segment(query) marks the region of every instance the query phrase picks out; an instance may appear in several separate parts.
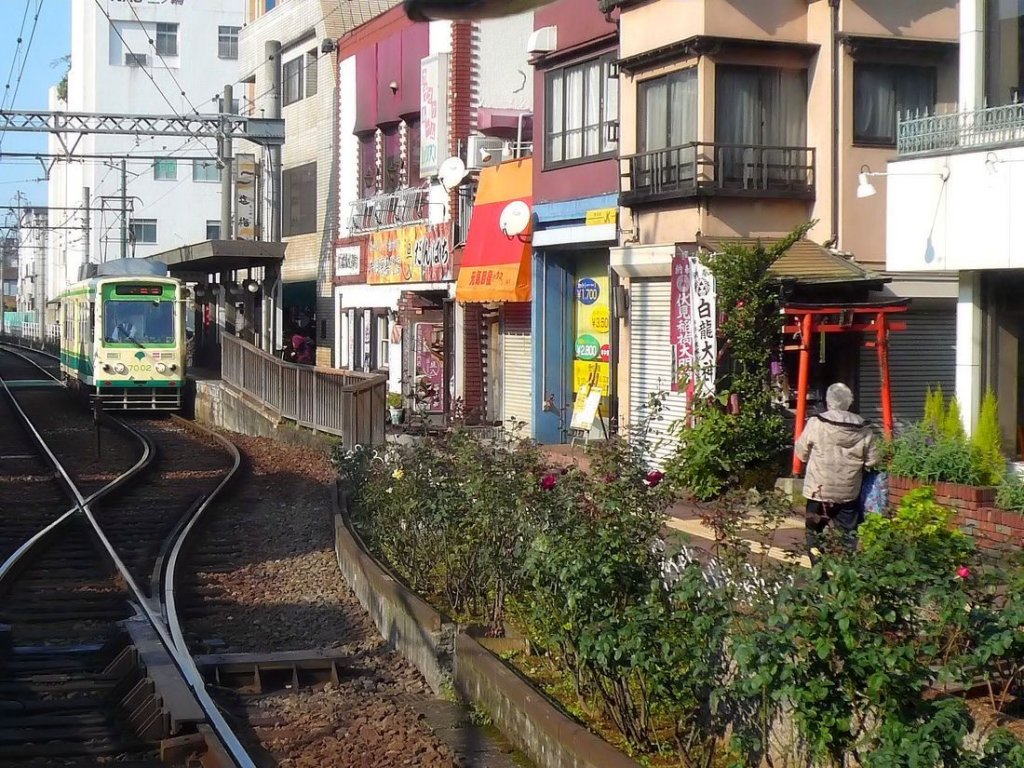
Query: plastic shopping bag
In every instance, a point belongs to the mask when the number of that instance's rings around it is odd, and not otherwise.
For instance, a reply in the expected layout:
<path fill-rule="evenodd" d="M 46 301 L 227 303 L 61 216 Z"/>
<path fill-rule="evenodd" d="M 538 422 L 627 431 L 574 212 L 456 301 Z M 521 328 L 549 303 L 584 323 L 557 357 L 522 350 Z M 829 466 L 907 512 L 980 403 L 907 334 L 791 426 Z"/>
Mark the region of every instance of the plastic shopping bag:
<path fill-rule="evenodd" d="M 860 497 L 862 511 L 864 515 L 873 513 L 886 515 L 888 506 L 888 493 L 887 474 L 883 472 L 867 471 L 864 475 Z"/>

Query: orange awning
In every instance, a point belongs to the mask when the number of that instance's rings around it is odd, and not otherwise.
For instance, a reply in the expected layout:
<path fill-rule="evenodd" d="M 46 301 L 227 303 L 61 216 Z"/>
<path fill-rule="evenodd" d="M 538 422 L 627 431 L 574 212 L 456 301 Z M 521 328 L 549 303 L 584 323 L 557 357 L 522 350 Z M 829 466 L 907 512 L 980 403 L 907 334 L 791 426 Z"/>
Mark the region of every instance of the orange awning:
<path fill-rule="evenodd" d="M 456 299 L 461 302 L 530 302 L 532 291 L 531 268 L 532 244 L 532 159 L 520 159 L 485 168 L 481 172 L 471 222 L 456 287 Z M 506 237 L 498 223 L 502 212 L 509 203 L 519 200 L 531 207 L 531 223 L 523 233 Z"/>

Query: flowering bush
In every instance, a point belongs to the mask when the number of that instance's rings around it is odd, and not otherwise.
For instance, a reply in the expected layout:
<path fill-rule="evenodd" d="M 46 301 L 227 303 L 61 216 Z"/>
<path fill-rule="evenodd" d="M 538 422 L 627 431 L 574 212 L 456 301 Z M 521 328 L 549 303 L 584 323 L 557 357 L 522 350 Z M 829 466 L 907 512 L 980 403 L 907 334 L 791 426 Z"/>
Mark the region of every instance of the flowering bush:
<path fill-rule="evenodd" d="M 730 544 L 726 565 L 713 574 L 695 558 L 669 575 L 665 560 L 673 554 L 661 536 L 666 508 L 672 497 L 668 482 L 644 463 L 645 446 L 614 440 L 593 445 L 590 471 L 550 471 L 532 443 L 509 438 L 495 443 L 458 430 L 375 458 L 358 452 L 339 462 L 346 479 L 358 489 L 353 520 L 372 548 L 417 590 L 460 619 L 488 621 L 494 634 L 503 630 L 506 613 L 514 614 L 538 649 L 562 671 L 579 701 L 575 711 L 614 725 L 630 747 L 637 752 L 671 752 L 684 766 L 776 765 L 830 768 L 845 764 L 930 768 L 1019 766 L 1024 747 L 1002 731 L 980 739 L 962 698 L 938 693 L 940 683 L 986 682 L 993 708 L 1003 709 L 1024 683 L 1024 565 L 1004 558 L 995 569 L 983 562 L 968 537 L 950 528 L 950 514 L 927 489 L 906 495 L 893 519 L 872 516 L 862 527 L 861 549 L 828 551 L 809 573 Z M 724 496 L 712 521 L 721 544 L 740 541 L 746 529 L 775 530 L 787 512 L 777 494 L 749 492 Z"/>

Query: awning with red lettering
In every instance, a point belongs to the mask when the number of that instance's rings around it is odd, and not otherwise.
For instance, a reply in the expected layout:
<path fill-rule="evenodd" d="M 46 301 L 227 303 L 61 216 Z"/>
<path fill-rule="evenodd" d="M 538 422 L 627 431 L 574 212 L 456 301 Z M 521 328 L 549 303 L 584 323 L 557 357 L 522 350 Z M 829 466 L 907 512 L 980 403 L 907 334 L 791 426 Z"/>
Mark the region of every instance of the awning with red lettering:
<path fill-rule="evenodd" d="M 481 170 L 478 189 L 472 213 L 472 218 L 456 287 L 456 300 L 463 302 L 523 302 L 531 300 L 532 286 L 531 278 L 532 192 L 532 159 L 519 159 Z M 531 222 L 524 232 L 514 235 L 505 235 L 500 224 L 501 213 L 512 201 L 523 201 L 531 210 Z"/>

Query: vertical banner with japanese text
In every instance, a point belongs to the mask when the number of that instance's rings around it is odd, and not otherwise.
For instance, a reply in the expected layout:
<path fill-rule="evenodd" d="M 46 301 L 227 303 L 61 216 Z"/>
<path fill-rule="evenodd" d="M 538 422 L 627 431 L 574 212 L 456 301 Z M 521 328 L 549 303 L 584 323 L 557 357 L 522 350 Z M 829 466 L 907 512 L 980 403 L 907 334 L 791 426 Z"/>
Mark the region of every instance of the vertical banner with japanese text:
<path fill-rule="evenodd" d="M 671 388 L 673 392 L 679 390 L 680 379 L 685 377 L 684 371 L 689 371 L 693 365 L 692 300 L 691 273 L 690 269 L 691 255 L 677 246 L 673 256 L 671 272 L 671 292 L 670 337 L 672 348 L 673 371 Z"/>
<path fill-rule="evenodd" d="M 670 337 L 673 354 L 673 392 L 684 388 L 691 389 L 694 396 L 705 397 L 715 394 L 717 351 L 717 319 L 714 275 L 700 261 L 694 252 L 678 246 L 673 258 L 671 276 L 671 294 Z"/>

